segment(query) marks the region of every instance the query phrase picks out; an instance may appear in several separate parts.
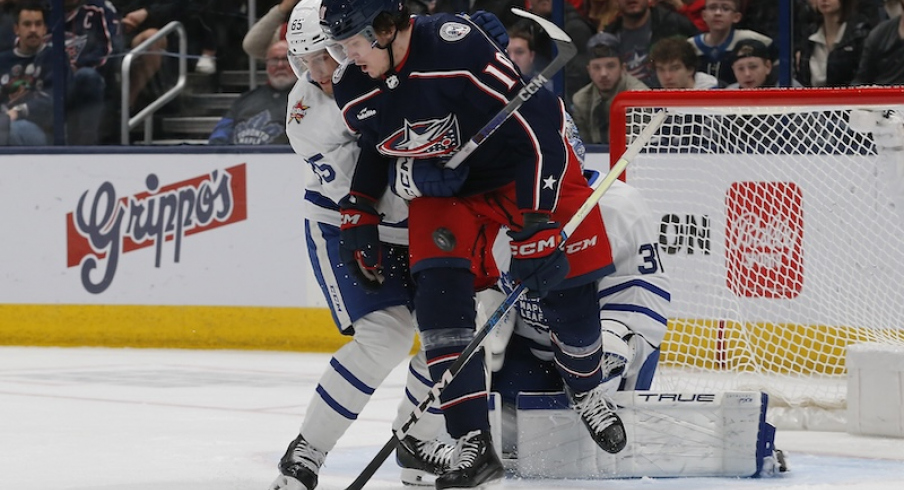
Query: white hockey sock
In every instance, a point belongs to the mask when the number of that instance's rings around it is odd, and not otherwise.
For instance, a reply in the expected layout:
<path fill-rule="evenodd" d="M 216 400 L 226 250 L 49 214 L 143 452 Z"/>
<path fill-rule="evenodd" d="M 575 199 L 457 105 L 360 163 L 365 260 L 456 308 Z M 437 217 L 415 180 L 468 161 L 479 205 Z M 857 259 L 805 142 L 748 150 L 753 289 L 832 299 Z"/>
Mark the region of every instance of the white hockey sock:
<path fill-rule="evenodd" d="M 365 406 L 373 392 L 383 381 L 392 369 L 400 363 L 410 352 L 415 328 L 412 316 L 406 307 L 399 306 L 368 314 L 354 324 L 355 332 L 354 340 L 348 343 L 336 352 L 320 380 L 307 411 L 300 433 L 315 447 L 323 451 L 330 451 Z"/>

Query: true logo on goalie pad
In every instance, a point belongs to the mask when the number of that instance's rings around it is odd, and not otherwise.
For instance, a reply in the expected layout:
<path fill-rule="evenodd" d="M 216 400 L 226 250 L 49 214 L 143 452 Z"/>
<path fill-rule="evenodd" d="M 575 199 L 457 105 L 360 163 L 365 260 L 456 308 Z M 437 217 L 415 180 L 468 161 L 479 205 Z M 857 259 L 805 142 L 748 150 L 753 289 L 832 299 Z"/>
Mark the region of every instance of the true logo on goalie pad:
<path fill-rule="evenodd" d="M 802 291 L 804 277 L 802 239 L 803 228 L 802 192 L 794 182 L 735 182 L 729 188 L 726 199 L 727 207 L 726 236 L 727 285 L 732 292 L 741 297 L 778 298 L 793 299 Z"/>

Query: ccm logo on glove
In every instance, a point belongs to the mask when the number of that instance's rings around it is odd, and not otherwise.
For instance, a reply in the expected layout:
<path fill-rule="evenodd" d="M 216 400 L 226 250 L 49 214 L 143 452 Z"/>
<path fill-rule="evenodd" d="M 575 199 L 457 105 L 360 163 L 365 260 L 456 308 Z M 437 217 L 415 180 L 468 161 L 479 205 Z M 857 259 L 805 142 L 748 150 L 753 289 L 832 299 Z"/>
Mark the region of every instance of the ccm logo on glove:
<path fill-rule="evenodd" d="M 539 232 L 533 236 L 531 241 L 525 242 L 511 242 L 511 252 L 514 257 L 522 258 L 541 257 L 547 256 L 556 249 L 561 241 L 561 235 L 557 229 L 550 229 Z"/>

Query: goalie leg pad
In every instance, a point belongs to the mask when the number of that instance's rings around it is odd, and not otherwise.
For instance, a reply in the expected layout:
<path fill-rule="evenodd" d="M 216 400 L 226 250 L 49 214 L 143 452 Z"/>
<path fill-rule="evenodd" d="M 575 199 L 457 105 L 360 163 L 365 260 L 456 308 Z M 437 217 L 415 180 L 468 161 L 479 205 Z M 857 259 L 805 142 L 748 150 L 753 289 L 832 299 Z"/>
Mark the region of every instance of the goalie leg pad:
<path fill-rule="evenodd" d="M 737 477 L 766 476 L 777 456 L 774 446 L 774 429 L 765 423 L 766 395 L 758 392 L 685 393 L 649 392 L 617 392 L 614 396 L 628 437 L 627 446 L 619 454 L 610 454 L 599 449 L 584 428 L 577 414 L 568 408 L 568 401 L 564 393 L 543 393 L 521 394 L 518 399 L 518 457 L 517 470 L 520 476 L 546 478 L 628 478 L 651 477 Z"/>

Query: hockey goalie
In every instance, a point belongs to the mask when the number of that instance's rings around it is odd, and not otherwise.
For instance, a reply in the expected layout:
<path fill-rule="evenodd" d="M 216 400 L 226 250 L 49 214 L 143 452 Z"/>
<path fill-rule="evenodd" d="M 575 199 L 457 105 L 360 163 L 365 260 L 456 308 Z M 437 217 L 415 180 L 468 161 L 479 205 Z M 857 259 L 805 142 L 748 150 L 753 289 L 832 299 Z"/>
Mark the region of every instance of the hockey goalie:
<path fill-rule="evenodd" d="M 491 418 L 504 461 L 520 476 L 551 478 L 693 477 L 717 476 L 730 477 L 764 476 L 787 470 L 782 453 L 774 449 L 774 428 L 766 423 L 767 396 L 759 392 L 685 393 L 650 391 L 666 329 L 670 298 L 669 281 L 658 256 L 658 246 L 651 214 L 638 190 L 617 180 L 599 203 L 609 233 L 616 272 L 600 280 L 599 289 L 605 395 L 608 406 L 625 427 L 626 445 L 614 455 L 600 449 L 591 438 L 586 424 L 605 424 L 612 413 L 601 411 L 598 420 L 583 420 L 564 392 L 562 367 L 555 364 L 553 353 L 555 347 L 536 301 L 522 298 L 492 332 L 486 345 L 492 390 L 498 394 Z M 493 310 L 513 287 L 504 276 L 496 288 L 479 293 L 479 303 L 484 315 Z M 493 250 L 502 269 L 507 262 L 507 239 L 502 233 Z"/>

